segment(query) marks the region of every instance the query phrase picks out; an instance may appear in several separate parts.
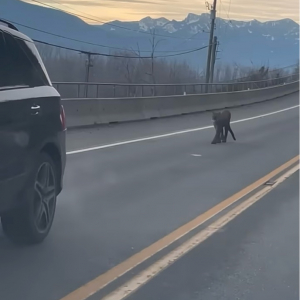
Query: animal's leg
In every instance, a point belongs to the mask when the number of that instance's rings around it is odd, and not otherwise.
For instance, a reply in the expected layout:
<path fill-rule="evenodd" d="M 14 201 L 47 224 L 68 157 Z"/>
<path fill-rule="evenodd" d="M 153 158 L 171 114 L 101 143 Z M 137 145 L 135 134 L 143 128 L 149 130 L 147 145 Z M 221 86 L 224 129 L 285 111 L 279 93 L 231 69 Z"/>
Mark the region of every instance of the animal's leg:
<path fill-rule="evenodd" d="M 221 142 L 220 138 L 222 127 L 220 129 L 220 126 L 215 126 L 216 130 L 216 132 L 214 138 L 211 143 L 212 144 L 220 143 Z"/>
<path fill-rule="evenodd" d="M 225 125 L 224 128 L 225 132 L 224 139 L 223 138 L 222 142 L 226 143 L 228 134 L 228 129 L 229 131 L 228 125 Z"/>
<path fill-rule="evenodd" d="M 233 139 L 236 140 L 235 136 L 231 128 L 230 123 L 228 126 L 228 129 L 231 134 Z"/>
<path fill-rule="evenodd" d="M 226 142 L 226 127 L 225 125 L 222 129 L 221 134 L 221 140 L 222 142 Z"/>

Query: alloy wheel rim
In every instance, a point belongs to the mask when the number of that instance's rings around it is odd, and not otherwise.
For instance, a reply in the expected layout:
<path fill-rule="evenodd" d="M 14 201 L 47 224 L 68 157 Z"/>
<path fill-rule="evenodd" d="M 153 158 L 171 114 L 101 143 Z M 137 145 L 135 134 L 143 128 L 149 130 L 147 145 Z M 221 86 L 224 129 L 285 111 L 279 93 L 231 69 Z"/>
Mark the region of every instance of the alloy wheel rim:
<path fill-rule="evenodd" d="M 52 221 L 54 217 L 56 198 L 56 193 L 55 178 L 53 169 L 50 163 L 44 162 L 39 168 L 36 178 L 35 182 L 34 191 L 34 213 L 35 225 L 38 231 L 42 233 L 47 231 L 51 225 Z"/>

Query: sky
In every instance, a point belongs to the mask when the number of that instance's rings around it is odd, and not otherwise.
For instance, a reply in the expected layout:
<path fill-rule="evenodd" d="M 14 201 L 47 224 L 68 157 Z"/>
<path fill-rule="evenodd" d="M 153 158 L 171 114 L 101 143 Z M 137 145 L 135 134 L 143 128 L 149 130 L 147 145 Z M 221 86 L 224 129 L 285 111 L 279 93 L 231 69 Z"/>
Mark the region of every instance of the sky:
<path fill-rule="evenodd" d="M 73 13 L 81 14 L 104 21 L 117 20 L 127 21 L 134 20 L 139 20 L 147 16 L 155 18 L 164 17 L 171 19 L 181 20 L 185 18 L 188 13 L 200 14 L 208 11 L 205 4 L 206 0 L 115 0 L 39 0 L 42 2 Z M 291 0 L 287 2 L 280 0 L 217 0 L 217 16 L 222 18 L 234 20 L 249 20 L 256 19 L 260 21 L 276 20 L 284 18 L 290 18 L 299 23 L 299 0 Z M 90 20 L 84 20 L 89 23 L 93 22 Z M 34 3 L 30 0 L 25 0 L 30 3 Z M 207 1 L 212 4 L 213 0 Z"/>

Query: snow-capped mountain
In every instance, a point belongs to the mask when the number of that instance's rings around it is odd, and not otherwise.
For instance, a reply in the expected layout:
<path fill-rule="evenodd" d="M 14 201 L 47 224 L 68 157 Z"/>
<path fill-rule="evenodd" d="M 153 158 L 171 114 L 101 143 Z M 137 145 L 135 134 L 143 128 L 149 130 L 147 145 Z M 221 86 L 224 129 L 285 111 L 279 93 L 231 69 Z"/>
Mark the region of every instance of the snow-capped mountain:
<path fill-rule="evenodd" d="M 122 22 L 125 24 L 134 29 L 138 29 L 142 31 L 150 31 L 154 29 L 163 32 L 172 34 L 177 33 L 177 35 L 189 34 L 190 35 L 198 33 L 208 32 L 210 28 L 210 15 L 205 13 L 205 14 L 198 15 L 191 13 L 182 21 L 168 20 L 165 18 L 154 19 L 147 17 L 137 22 Z M 263 36 L 295 36 L 296 40 L 298 40 L 299 28 L 298 24 L 290 19 L 284 19 L 276 21 L 260 22 L 256 20 L 248 21 L 243 21 L 225 20 L 217 17 L 216 25 L 216 29 L 219 34 L 226 30 L 229 32 L 235 32 L 240 31 L 252 33 L 254 29 L 256 34 L 262 33 Z M 112 22 L 107 25 L 101 26 L 104 27 L 117 24 L 116 22 Z M 123 23 L 117 22 L 118 26 Z"/>
<path fill-rule="evenodd" d="M 174 54 L 202 47 L 208 44 L 208 34 L 210 22 L 209 14 L 196 15 L 191 13 L 184 19 L 180 21 L 163 18 L 154 19 L 150 17 L 143 18 L 139 21 L 129 22 L 114 21 L 107 24 L 91 25 L 74 16 L 61 11 L 34 5 L 17 0 L 0 0 L 0 18 L 20 23 L 15 25 L 21 30 L 33 38 L 55 44 L 92 52 L 111 53 L 123 49 L 139 49 L 142 56 L 149 56 L 151 48 L 151 33 L 155 32 L 155 40 L 159 42 L 156 51 L 156 56 Z M 252 64 L 257 65 L 264 63 L 273 66 L 282 66 L 292 64 L 297 61 L 299 52 L 299 24 L 290 19 L 284 19 L 275 21 L 261 22 L 254 20 L 246 22 L 217 18 L 216 23 L 215 33 L 220 43 L 218 55 L 218 62 L 246 65 Z M 172 59 L 187 61 L 192 67 L 203 68 L 206 59 L 207 49 L 179 56 L 173 56 Z M 70 40 L 55 36 L 58 35 L 74 39 Z M 90 44 L 100 44 L 103 46 L 96 46 Z M 37 29 L 42 31 L 33 30 L 28 27 Z M 74 40 L 86 41 L 82 43 Z M 30 26 L 24 27 L 19 24 Z M 55 34 L 49 35 L 44 32 Z"/>

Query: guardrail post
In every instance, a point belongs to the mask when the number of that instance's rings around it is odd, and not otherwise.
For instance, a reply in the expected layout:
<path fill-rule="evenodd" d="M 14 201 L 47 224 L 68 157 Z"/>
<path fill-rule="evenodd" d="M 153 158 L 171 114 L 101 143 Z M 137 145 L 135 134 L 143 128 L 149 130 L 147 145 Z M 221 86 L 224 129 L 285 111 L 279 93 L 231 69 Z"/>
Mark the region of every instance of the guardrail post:
<path fill-rule="evenodd" d="M 142 84 L 141 89 L 141 95 L 143 98 L 144 92 L 144 86 Z"/>
<path fill-rule="evenodd" d="M 116 95 L 116 87 L 117 86 L 113 85 L 113 95 L 114 99 Z"/>
<path fill-rule="evenodd" d="M 88 86 L 89 85 L 85 84 L 85 98 L 87 98 L 88 94 Z"/>
<path fill-rule="evenodd" d="M 99 85 L 97 85 L 97 93 L 96 98 L 98 98 L 99 94 Z"/>

